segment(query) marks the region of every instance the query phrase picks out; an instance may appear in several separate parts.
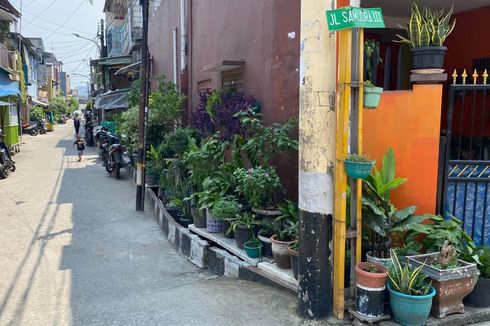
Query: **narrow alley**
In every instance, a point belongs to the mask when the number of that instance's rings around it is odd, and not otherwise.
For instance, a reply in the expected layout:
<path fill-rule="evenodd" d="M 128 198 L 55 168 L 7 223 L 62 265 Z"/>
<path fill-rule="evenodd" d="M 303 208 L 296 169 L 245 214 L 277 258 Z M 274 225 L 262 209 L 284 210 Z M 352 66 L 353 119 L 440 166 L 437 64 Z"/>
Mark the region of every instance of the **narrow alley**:
<path fill-rule="evenodd" d="M 251 325 L 298 325 L 300 321 L 294 312 L 297 298 L 288 293 L 258 284 L 234 279 L 218 278 L 200 270 L 174 251 L 163 237 L 157 223 L 149 213 L 143 214 L 136 213 L 134 207 L 135 188 L 132 182 L 109 177 L 95 155 L 95 148 L 88 148 L 82 162 L 78 164 L 73 143 L 74 137 L 70 121 L 65 125 L 59 125 L 55 131 L 43 136 L 27 137 L 21 153 L 15 156 L 18 170 L 0 183 L 1 226 L 0 231 L 0 325 Z"/>

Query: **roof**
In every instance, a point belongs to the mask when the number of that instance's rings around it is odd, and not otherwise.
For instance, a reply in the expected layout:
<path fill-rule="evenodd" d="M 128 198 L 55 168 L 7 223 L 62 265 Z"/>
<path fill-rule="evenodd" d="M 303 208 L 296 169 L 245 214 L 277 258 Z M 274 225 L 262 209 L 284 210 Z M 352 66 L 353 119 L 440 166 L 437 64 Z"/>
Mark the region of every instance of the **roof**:
<path fill-rule="evenodd" d="M 90 61 L 90 65 L 93 66 L 99 65 L 100 66 L 126 66 L 132 63 L 132 58 L 131 54 L 126 56 L 108 57 L 104 58 L 96 59 Z"/>
<path fill-rule="evenodd" d="M 21 13 L 7 0 L 0 0 L 0 9 L 2 9 L 8 12 L 17 18 L 19 18 L 21 17 Z"/>
<path fill-rule="evenodd" d="M 34 38 L 30 37 L 32 38 L 24 38 L 28 40 L 32 43 L 32 44 L 34 48 L 37 52 L 44 52 L 45 50 L 43 40 L 42 38 Z"/>

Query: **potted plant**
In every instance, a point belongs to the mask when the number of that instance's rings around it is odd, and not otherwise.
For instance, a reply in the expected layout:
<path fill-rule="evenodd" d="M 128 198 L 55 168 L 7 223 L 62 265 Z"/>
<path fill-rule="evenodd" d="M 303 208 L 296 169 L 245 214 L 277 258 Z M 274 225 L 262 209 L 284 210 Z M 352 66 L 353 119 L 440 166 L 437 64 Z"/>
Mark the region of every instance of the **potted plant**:
<path fill-rule="evenodd" d="M 383 87 L 376 87 L 373 83 L 376 77 L 376 70 L 378 65 L 382 62 L 380 56 L 379 42 L 377 41 L 368 39 L 364 42 L 365 44 L 365 74 L 366 79 L 364 83 L 364 96 L 363 100 L 364 102 L 363 106 L 366 108 L 377 108 L 379 105 L 380 99 L 383 92 Z"/>
<path fill-rule="evenodd" d="M 354 154 L 349 154 L 344 162 L 347 175 L 352 178 L 359 179 L 364 179 L 368 177 L 374 165 L 375 161 L 371 160 L 368 156 L 364 155 Z"/>
<path fill-rule="evenodd" d="M 483 245 L 475 249 L 475 253 L 478 257 L 478 262 L 477 266 L 480 272 L 480 276 L 472 292 L 465 298 L 464 303 L 474 307 L 484 308 L 486 307 L 490 307 L 490 247 L 486 245 Z"/>
<path fill-rule="evenodd" d="M 369 262 L 363 262 L 355 265 L 356 275 L 356 311 L 362 315 L 372 317 L 380 317 L 384 315 L 384 302 L 386 282 L 387 274 L 386 275 L 387 270 L 385 267 L 375 263 Z"/>
<path fill-rule="evenodd" d="M 255 235 L 257 232 L 256 228 L 257 228 L 261 225 L 261 221 L 257 220 L 255 214 L 249 212 L 245 212 L 242 214 L 238 214 L 236 218 L 232 223 L 230 227 L 226 233 L 234 232 L 235 243 L 239 249 L 244 249 L 244 243 L 245 243 L 255 237 Z"/>
<path fill-rule="evenodd" d="M 463 300 L 472 290 L 478 278 L 479 271 L 475 263 L 470 263 L 459 259 L 456 248 L 446 240 L 439 252 L 406 257 L 409 263 L 413 266 L 422 268 L 422 272 L 431 278 L 433 286 L 437 293 L 434 298 L 432 308 L 432 313 L 438 318 L 443 318 L 452 313 L 464 313 L 464 307 Z"/>
<path fill-rule="evenodd" d="M 390 304 L 395 320 L 402 325 L 417 326 L 425 324 L 429 316 L 432 304 L 432 300 L 436 293 L 436 291 L 430 284 L 426 282 L 427 276 L 422 273 L 423 263 L 417 268 L 412 267 L 407 263 L 402 267 L 395 251 L 392 250 L 390 255 L 392 262 L 392 266 L 388 271 L 387 275 L 389 280 L 388 287 L 390 295 Z"/>
<path fill-rule="evenodd" d="M 415 2 L 412 6 L 410 19 L 405 28 L 408 36 L 406 37 L 397 34 L 399 40 L 395 41 L 406 44 L 410 47 L 410 52 L 412 59 L 412 69 L 416 70 L 423 69 L 441 69 L 443 65 L 445 53 L 447 52 L 447 47 L 443 46 L 444 42 L 448 36 L 454 29 L 456 21 L 454 18 L 451 22 L 451 17 L 453 13 L 453 6 L 447 13 L 443 10 L 439 11 L 433 11 L 428 8 L 424 8 L 421 12 Z"/>
<path fill-rule="evenodd" d="M 270 238 L 271 238 L 274 233 L 274 224 L 271 222 L 267 220 L 263 220 L 260 228 L 258 234 L 258 238 L 261 242 L 263 246 L 263 255 L 266 257 L 273 257 L 272 252 L 272 242 Z"/>
<path fill-rule="evenodd" d="M 151 144 L 150 149 L 147 153 L 146 158 L 147 156 L 146 165 L 146 183 L 151 187 L 158 186 L 159 176 L 160 171 L 159 170 L 159 165 L 160 157 L 158 152 Z"/>
<path fill-rule="evenodd" d="M 244 248 L 247 254 L 250 258 L 260 258 L 262 254 L 262 252 L 263 244 L 254 236 L 252 231 L 253 238 L 244 243 Z"/>
<path fill-rule="evenodd" d="M 205 190 L 199 193 L 199 197 L 198 206 L 201 209 L 205 210 L 206 214 L 206 227 L 208 232 L 213 233 L 218 233 L 222 231 L 222 220 L 217 219 L 212 215 L 211 211 L 214 205 L 220 198 L 220 194 L 209 190 Z"/>
<path fill-rule="evenodd" d="M 267 168 L 259 166 L 251 169 L 237 168 L 233 174 L 237 181 L 237 192 L 244 197 L 247 202 L 252 206 L 252 211 L 257 214 L 268 216 L 276 216 L 280 215 L 280 212 L 276 210 L 275 199 L 276 193 L 281 187 L 280 179 L 274 167 L 267 167 Z"/>
<path fill-rule="evenodd" d="M 293 274 L 295 279 L 298 279 L 298 263 L 299 251 L 298 253 L 299 247 L 299 240 L 298 237 L 295 241 L 288 246 L 288 253 L 290 258 L 290 262 L 293 270 Z"/>
<path fill-rule="evenodd" d="M 424 216 L 413 215 L 416 209 L 416 206 L 410 206 L 398 211 L 391 202 L 390 195 L 392 190 L 396 189 L 400 185 L 406 182 L 406 179 L 400 178 L 395 178 L 395 159 L 393 150 L 389 148 L 383 159 L 382 168 L 380 171 L 375 167 L 370 176 L 364 181 L 363 196 L 362 200 L 363 208 L 363 222 L 365 226 L 367 239 L 369 243 L 368 251 L 365 256 L 368 261 L 375 262 L 388 268 L 391 267 L 391 260 L 389 256 L 389 251 L 391 243 L 391 239 L 396 235 L 411 229 L 425 220 Z"/>
<path fill-rule="evenodd" d="M 275 261 L 277 267 L 281 269 L 289 269 L 292 267 L 289 255 L 288 248 L 296 239 L 295 236 L 297 233 L 298 225 L 298 221 L 287 220 L 282 222 L 281 228 L 271 237 L 272 245 L 272 249 L 273 257 Z"/>
<path fill-rule="evenodd" d="M 224 233 L 228 230 L 224 226 L 225 222 L 236 219 L 237 215 L 240 213 L 241 207 L 236 198 L 232 196 L 227 196 L 217 200 L 212 206 L 210 213 L 213 219 L 217 220 L 221 222 L 221 230 L 219 231 Z"/>

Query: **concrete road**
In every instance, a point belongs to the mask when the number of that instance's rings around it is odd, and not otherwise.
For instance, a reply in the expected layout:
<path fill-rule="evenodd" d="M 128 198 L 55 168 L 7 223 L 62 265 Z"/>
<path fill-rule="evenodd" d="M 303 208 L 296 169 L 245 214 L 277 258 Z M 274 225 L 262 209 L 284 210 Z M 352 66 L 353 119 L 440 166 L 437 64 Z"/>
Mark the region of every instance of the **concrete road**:
<path fill-rule="evenodd" d="M 70 120 L 67 125 L 57 126 L 55 132 L 26 139 L 27 143 L 14 158 L 17 162 L 17 171 L 4 180 L 0 180 L 0 325 L 284 325 L 297 325 L 301 322 L 294 314 L 296 298 L 290 294 L 254 283 L 231 279 L 214 278 L 209 274 L 198 269 L 173 250 L 164 238 L 155 220 L 147 214 L 136 213 L 134 209 L 135 187 L 128 181 L 108 177 L 95 155 L 95 150 L 89 148 L 82 162 L 78 164 L 73 143 L 72 124 Z"/>

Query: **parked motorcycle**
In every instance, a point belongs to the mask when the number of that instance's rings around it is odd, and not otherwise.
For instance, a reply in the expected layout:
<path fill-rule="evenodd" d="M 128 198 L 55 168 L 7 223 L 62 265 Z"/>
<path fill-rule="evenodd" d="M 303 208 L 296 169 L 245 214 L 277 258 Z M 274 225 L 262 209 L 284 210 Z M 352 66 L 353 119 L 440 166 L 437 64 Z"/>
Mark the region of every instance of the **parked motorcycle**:
<path fill-rule="evenodd" d="M 115 171 L 115 175 L 118 180 L 120 177 L 120 169 L 124 167 L 125 167 L 125 163 L 123 159 L 123 149 L 121 144 L 119 143 L 115 143 L 110 146 L 108 156 L 107 162 L 105 166 L 106 170 L 109 174 L 113 174 Z"/>
<path fill-rule="evenodd" d="M 94 128 L 93 123 L 89 121 L 90 122 L 86 122 L 84 126 L 85 130 L 85 141 L 88 147 L 89 146 L 95 146 L 94 137 Z"/>
<path fill-rule="evenodd" d="M 43 118 L 44 119 L 40 119 L 42 120 L 38 122 L 38 126 L 39 134 L 46 134 L 48 130 L 48 124 L 47 119 Z"/>
<path fill-rule="evenodd" d="M 4 142 L 0 142 L 0 179 L 3 179 L 7 178 L 9 171 L 14 172 L 16 169 L 14 162 L 11 159 L 9 154 L 8 153 L 8 148 Z"/>
<path fill-rule="evenodd" d="M 24 134 L 28 134 L 32 136 L 37 136 L 39 132 L 37 125 L 32 123 L 30 124 L 29 124 L 25 123 L 27 124 L 22 124 L 22 133 Z"/>

